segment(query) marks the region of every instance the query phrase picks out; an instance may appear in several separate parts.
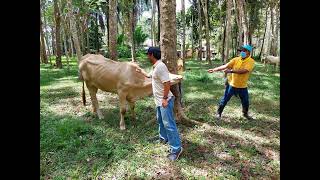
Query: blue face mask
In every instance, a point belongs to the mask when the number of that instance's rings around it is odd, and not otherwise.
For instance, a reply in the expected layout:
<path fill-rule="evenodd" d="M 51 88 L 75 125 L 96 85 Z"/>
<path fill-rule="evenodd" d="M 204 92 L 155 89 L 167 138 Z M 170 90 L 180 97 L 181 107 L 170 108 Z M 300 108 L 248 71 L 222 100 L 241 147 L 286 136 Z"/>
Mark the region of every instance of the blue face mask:
<path fill-rule="evenodd" d="M 243 59 L 244 58 L 246 57 L 246 53 L 243 51 L 241 51 L 240 55 Z"/>

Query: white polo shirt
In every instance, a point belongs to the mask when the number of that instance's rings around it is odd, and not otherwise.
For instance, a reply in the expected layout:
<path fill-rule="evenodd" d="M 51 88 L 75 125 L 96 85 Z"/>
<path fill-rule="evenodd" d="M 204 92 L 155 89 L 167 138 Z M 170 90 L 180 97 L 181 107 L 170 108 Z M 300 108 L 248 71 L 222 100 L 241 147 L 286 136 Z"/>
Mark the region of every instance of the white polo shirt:
<path fill-rule="evenodd" d="M 166 66 L 162 61 L 163 60 L 158 60 L 153 66 L 153 70 L 148 74 L 151 74 L 152 78 L 152 86 L 154 98 L 155 103 L 157 107 L 160 106 L 162 106 L 162 102 L 164 90 L 164 86 L 163 83 L 166 82 L 170 81 L 168 68 Z M 172 92 L 169 89 L 168 97 L 168 101 L 173 96 Z"/>

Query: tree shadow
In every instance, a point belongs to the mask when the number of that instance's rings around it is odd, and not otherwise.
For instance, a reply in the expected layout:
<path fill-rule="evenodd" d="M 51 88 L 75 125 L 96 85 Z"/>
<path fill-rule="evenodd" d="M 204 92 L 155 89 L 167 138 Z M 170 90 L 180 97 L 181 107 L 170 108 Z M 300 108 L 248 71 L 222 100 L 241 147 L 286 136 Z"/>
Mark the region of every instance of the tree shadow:
<path fill-rule="evenodd" d="M 183 159 L 188 165 L 205 170 L 210 171 L 211 169 L 215 169 L 222 166 L 226 168 L 238 170 L 241 174 L 241 178 L 247 177 L 256 178 L 268 178 L 276 176 L 280 176 L 275 172 L 270 172 L 269 169 L 263 167 L 259 172 L 255 171 L 256 166 L 256 162 L 253 162 L 254 157 L 261 156 L 263 157 L 262 164 L 269 161 L 273 159 L 265 155 L 260 149 L 263 149 L 263 147 L 257 148 L 257 146 L 252 143 L 246 143 L 242 140 L 232 136 L 228 135 L 220 134 L 213 132 L 206 132 L 203 137 L 209 139 L 208 144 L 204 145 L 188 140 L 184 138 L 182 141 L 183 143 L 184 151 L 180 158 L 181 160 Z M 252 157 L 248 160 L 240 158 L 244 154 L 248 154 Z M 213 146 L 218 147 L 223 147 L 219 150 L 213 149 Z"/>
<path fill-rule="evenodd" d="M 42 90 L 44 91 L 40 93 L 40 99 L 46 101 L 50 104 L 55 104 L 60 103 L 61 100 L 70 99 L 76 97 L 81 96 L 79 92 L 74 88 L 70 87 L 63 87 L 61 88 L 45 90 Z"/>

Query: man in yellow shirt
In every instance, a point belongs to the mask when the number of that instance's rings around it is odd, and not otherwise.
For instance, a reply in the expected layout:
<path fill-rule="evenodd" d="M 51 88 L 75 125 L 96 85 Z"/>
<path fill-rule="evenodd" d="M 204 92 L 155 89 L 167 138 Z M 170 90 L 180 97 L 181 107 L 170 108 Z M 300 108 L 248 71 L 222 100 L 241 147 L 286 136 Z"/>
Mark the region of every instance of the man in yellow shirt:
<path fill-rule="evenodd" d="M 183 76 L 183 72 L 184 70 L 183 65 L 183 61 L 181 57 L 180 59 L 178 52 L 177 55 L 178 56 L 177 63 L 177 68 L 178 74 Z M 182 83 L 181 80 L 178 84 L 179 90 L 181 96 L 180 97 L 180 103 L 182 107 L 184 107 L 182 99 L 183 95 Z"/>
<path fill-rule="evenodd" d="M 253 48 L 249 45 L 243 45 L 241 51 L 240 56 L 234 58 L 228 63 L 224 65 L 217 67 L 213 69 L 209 69 L 208 72 L 211 73 L 220 71 L 225 70 L 224 73 L 230 73 L 231 77 L 227 79 L 229 80 L 228 85 L 224 95 L 220 100 L 216 116 L 220 120 L 222 112 L 227 103 L 233 95 L 238 95 L 241 100 L 243 116 L 248 119 L 253 119 L 248 115 L 249 103 L 249 96 L 247 88 L 247 83 L 250 75 L 254 67 L 255 62 L 250 55 Z"/>

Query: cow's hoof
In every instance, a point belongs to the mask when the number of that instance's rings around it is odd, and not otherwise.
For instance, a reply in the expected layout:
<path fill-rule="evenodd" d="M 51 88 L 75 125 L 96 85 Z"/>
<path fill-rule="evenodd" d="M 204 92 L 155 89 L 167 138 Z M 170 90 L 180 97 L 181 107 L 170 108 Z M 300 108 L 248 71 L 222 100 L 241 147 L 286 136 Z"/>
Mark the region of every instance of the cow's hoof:
<path fill-rule="evenodd" d="M 97 117 L 99 118 L 99 120 L 105 119 L 104 118 L 104 116 L 102 115 Z"/>
<path fill-rule="evenodd" d="M 125 130 L 126 129 L 125 126 L 120 126 L 120 130 Z"/>

